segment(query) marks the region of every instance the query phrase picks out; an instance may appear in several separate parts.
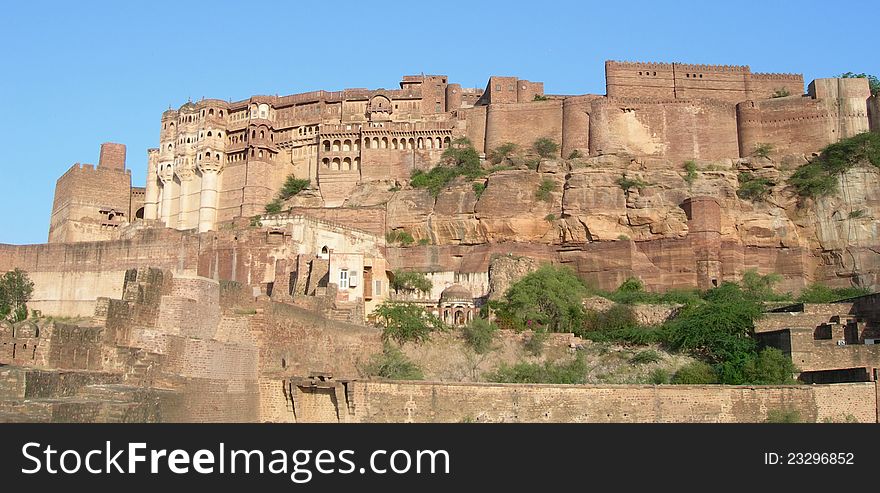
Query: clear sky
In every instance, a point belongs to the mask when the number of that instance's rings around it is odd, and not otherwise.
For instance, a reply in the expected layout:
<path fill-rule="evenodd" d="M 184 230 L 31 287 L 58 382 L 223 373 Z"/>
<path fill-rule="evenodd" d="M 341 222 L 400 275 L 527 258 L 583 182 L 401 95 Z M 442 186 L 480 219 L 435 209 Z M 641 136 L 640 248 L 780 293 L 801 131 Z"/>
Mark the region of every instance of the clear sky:
<path fill-rule="evenodd" d="M 880 8 L 875 1 L 669 1 L 503 1 L 267 2 L 228 1 L 52 2 L 30 1 L 6 3 L 0 13 L 0 44 L 3 48 L 0 87 L 7 117 L 0 119 L 0 134 L 5 144 L 0 160 L 3 177 L 0 198 L 0 243 L 45 243 L 56 179 L 75 162 L 97 163 L 100 143 L 108 141 L 125 143 L 134 186 L 145 184 L 146 150 L 158 145 L 161 112 L 191 99 L 212 98 L 239 100 L 254 94 L 288 94 L 320 89 L 337 90 L 349 87 L 393 88 L 404 74 L 443 74 L 466 87 L 484 87 L 489 75 L 511 75 L 545 83 L 546 94 L 604 94 L 604 63 L 605 59 L 748 65 L 756 72 L 802 72 L 806 82 L 848 71 L 880 74 L 880 58 L 876 41 Z"/>

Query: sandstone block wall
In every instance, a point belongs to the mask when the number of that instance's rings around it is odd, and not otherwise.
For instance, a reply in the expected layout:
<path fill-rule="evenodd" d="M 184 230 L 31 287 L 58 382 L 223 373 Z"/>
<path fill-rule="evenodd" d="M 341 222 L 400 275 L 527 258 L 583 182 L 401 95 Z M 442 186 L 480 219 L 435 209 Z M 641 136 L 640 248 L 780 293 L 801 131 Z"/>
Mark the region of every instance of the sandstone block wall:
<path fill-rule="evenodd" d="M 107 155 L 108 165 L 95 167 L 89 164 L 75 164 L 57 180 L 50 222 L 49 243 L 99 240 L 112 238 L 118 234 L 119 221 L 107 221 L 107 216 L 100 214 L 100 210 L 114 210 L 124 215 L 129 214 L 131 202 L 131 180 L 130 171 L 124 169 L 124 162 L 120 168 L 116 159 Z M 124 160 L 124 147 L 121 154 Z"/>
<path fill-rule="evenodd" d="M 701 386 L 575 386 L 355 381 L 337 384 L 339 388 L 309 390 L 292 383 L 293 408 L 309 410 L 298 414 L 300 421 L 413 422 L 631 422 L 763 422 L 771 410 L 796 411 L 802 420 L 810 422 L 828 420 L 843 421 L 849 416 L 861 422 L 877 422 L 877 390 L 874 382 L 848 384 L 768 387 Z"/>
<path fill-rule="evenodd" d="M 515 143 L 522 149 L 530 149 L 535 141 L 540 138 L 548 138 L 554 141 L 557 145 L 561 145 L 563 140 L 562 125 L 563 121 L 562 100 L 550 100 L 503 104 L 495 103 L 488 106 L 486 120 L 485 152 L 488 152 L 507 142 Z"/>

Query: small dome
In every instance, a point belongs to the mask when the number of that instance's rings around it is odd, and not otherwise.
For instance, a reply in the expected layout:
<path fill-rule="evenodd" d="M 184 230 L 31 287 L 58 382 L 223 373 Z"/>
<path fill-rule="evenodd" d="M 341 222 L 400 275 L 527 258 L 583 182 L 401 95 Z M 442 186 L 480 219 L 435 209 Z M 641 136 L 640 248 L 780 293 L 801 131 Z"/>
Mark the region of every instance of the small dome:
<path fill-rule="evenodd" d="M 459 284 L 453 284 L 442 291 L 440 298 L 441 301 L 464 301 L 473 302 L 473 294 L 466 288 Z"/>

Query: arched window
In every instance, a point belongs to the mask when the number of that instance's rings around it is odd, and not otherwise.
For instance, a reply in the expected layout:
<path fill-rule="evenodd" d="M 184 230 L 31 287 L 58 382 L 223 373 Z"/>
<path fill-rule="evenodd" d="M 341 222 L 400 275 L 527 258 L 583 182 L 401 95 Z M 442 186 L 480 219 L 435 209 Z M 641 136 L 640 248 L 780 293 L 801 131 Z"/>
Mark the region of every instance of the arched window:
<path fill-rule="evenodd" d="M 347 157 L 343 159 L 342 164 L 342 168 L 340 169 L 348 171 L 351 170 L 351 159 Z"/>
<path fill-rule="evenodd" d="M 215 109 L 211 108 L 208 113 L 211 116 L 215 115 L 214 114 L 214 110 Z"/>
<path fill-rule="evenodd" d="M 341 142 L 338 140 L 334 140 L 333 143 L 332 149 L 335 153 L 336 152 L 340 151 Z"/>
<path fill-rule="evenodd" d="M 372 139 L 371 146 L 373 148 L 379 148 L 379 140 L 377 137 L 373 137 Z"/>
<path fill-rule="evenodd" d="M 329 158 L 323 158 L 322 163 L 325 167 L 329 168 L 330 166 L 330 162 Z"/>
<path fill-rule="evenodd" d="M 211 137 L 212 136 L 212 132 L 209 130 L 207 133 L 207 137 Z"/>
<path fill-rule="evenodd" d="M 351 141 L 349 140 L 345 140 L 343 143 L 342 150 L 346 152 L 351 151 Z"/>
<path fill-rule="evenodd" d="M 329 140 L 325 140 L 327 141 L 324 141 L 324 150 L 325 152 L 329 152 L 331 149 L 331 144 Z"/>
<path fill-rule="evenodd" d="M 420 136 L 417 141 L 417 147 L 418 149 L 422 149 L 424 146 L 424 142 L 422 138 Z"/>
<path fill-rule="evenodd" d="M 261 130 L 260 133 L 260 137 L 262 140 L 265 136 L 264 131 Z"/>
<path fill-rule="evenodd" d="M 334 170 L 339 170 L 340 168 L 341 163 L 339 158 L 334 158 L 331 163 L 331 169 Z"/>
<path fill-rule="evenodd" d="M 223 117 L 224 115 L 223 110 L 220 110 L 219 113 L 219 117 Z"/>
<path fill-rule="evenodd" d="M 441 139 L 442 138 L 438 137 L 436 139 L 436 148 L 439 149 L 441 148 Z"/>
<path fill-rule="evenodd" d="M 398 145 L 398 142 L 396 138 L 393 138 L 391 142 L 391 148 L 393 149 L 397 149 Z"/>
<path fill-rule="evenodd" d="M 380 147 L 383 149 L 388 148 L 388 141 L 387 137 L 383 137 L 381 141 L 381 143 Z"/>
<path fill-rule="evenodd" d="M 256 134 L 255 130 L 253 130 L 251 136 L 253 138 L 257 137 L 256 136 Z"/>
<path fill-rule="evenodd" d="M 358 170 L 360 167 L 360 159 L 359 157 L 355 157 L 354 160 L 353 165 L 353 170 Z"/>

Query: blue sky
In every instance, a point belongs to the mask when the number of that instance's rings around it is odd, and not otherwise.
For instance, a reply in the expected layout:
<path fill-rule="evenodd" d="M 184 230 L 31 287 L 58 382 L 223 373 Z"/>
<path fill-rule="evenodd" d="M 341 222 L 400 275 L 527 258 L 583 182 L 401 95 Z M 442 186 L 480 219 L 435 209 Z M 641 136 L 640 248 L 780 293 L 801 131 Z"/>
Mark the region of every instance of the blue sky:
<path fill-rule="evenodd" d="M 0 13 L 0 46 L 4 46 L 0 82 L 7 117 L 0 119 L 0 132 L 6 145 L 0 159 L 4 180 L 0 181 L 0 243 L 45 243 L 56 179 L 75 162 L 97 163 L 100 142 L 111 141 L 127 144 L 134 185 L 144 185 L 147 149 L 158 145 L 160 115 L 166 108 L 204 97 L 239 100 L 254 94 L 288 94 L 320 89 L 396 87 L 401 74 L 445 74 L 463 86 L 484 87 L 489 75 L 512 75 L 545 83 L 546 93 L 570 94 L 603 93 L 605 59 L 751 65 L 752 71 L 804 73 L 805 81 L 849 71 L 880 74 L 874 27 L 866 20 L 878 18 L 877 1 L 797 2 L 618 1 L 588 2 L 456 2 L 319 2 L 252 2 L 259 9 L 249 10 L 251 2 L 214 0 L 210 2 L 9 2 Z"/>

